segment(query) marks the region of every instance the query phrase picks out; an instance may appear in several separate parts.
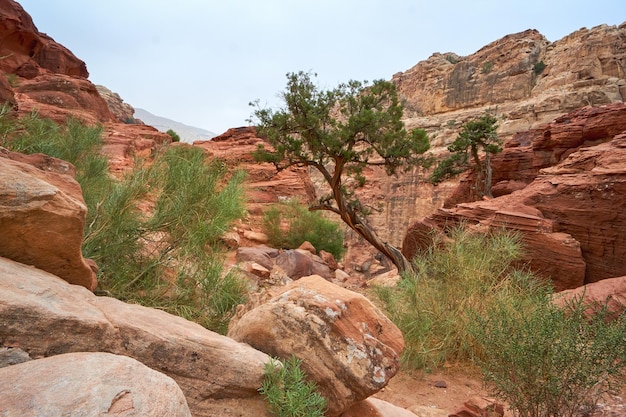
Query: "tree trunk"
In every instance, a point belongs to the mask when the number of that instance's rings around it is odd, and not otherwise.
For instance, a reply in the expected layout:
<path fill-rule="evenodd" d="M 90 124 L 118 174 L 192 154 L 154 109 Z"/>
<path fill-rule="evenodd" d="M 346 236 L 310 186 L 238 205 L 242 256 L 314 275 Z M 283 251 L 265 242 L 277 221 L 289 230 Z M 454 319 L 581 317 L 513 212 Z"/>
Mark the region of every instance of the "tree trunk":
<path fill-rule="evenodd" d="M 367 241 L 376 249 L 388 258 L 397 268 L 399 273 L 408 272 L 412 272 L 413 268 L 412 263 L 403 255 L 401 251 L 388 243 L 381 240 L 379 236 L 368 226 L 362 223 L 356 214 L 351 209 L 347 212 L 341 214 L 341 216 L 345 223 Z"/>
<path fill-rule="evenodd" d="M 492 167 L 490 161 L 490 154 L 487 150 L 487 152 L 485 152 L 485 171 L 486 173 L 484 183 L 484 195 L 491 198 L 493 197 L 491 192 L 492 178 Z"/>

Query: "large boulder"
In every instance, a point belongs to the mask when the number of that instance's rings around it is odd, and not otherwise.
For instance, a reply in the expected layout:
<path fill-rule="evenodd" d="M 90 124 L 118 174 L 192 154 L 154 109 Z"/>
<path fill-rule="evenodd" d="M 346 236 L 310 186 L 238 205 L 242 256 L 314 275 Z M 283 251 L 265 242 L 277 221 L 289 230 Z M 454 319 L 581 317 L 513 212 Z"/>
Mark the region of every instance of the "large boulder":
<path fill-rule="evenodd" d="M 153 416 L 190 417 L 191 414 L 182 391 L 173 379 L 142 364 L 132 358 L 106 353 L 69 353 L 10 366 L 0 369 L 0 380 L 4 381 L 0 405 L 4 417 L 52 417 L 70 415 L 74 417 L 85 417 L 111 415 L 118 416 Z"/>
<path fill-rule="evenodd" d="M 318 276 L 308 276 L 271 292 L 265 300 L 260 300 L 239 312 L 229 328 L 228 335 L 234 339 L 248 344 L 272 356 L 286 358 L 294 355 L 301 359 L 303 369 L 312 380 L 316 382 L 321 393 L 329 402 L 328 416 L 336 416 L 352 405 L 368 397 L 383 388 L 399 369 L 399 356 L 404 347 L 404 341 L 400 330 L 363 296 L 335 285 Z"/>
<path fill-rule="evenodd" d="M 0 255 L 49 272 L 69 282 L 93 290 L 97 284 L 94 272 L 82 255 L 81 250 L 87 209 L 83 199 L 81 188 L 75 179 L 75 171 L 73 166 L 67 162 L 40 154 L 32 155 L 25 155 L 0 148 L 0 238 Z"/>
<path fill-rule="evenodd" d="M 183 391 L 194 416 L 266 416 L 265 404 L 258 391 L 264 376 L 264 364 L 270 360 L 267 355 L 249 346 L 217 334 L 184 319 L 158 310 L 130 304 L 107 297 L 98 297 L 83 287 L 69 284 L 49 273 L 0 257 L 0 347 L 13 347 L 22 349 L 33 358 L 39 358 L 74 352 L 108 352 L 131 357 L 173 378 Z"/>

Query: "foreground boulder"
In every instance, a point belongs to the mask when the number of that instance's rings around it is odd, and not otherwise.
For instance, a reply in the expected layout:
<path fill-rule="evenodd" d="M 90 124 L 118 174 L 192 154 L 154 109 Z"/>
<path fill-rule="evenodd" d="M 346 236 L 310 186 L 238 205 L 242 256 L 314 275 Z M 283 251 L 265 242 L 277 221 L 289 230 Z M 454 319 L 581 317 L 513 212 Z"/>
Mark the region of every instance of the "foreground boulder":
<path fill-rule="evenodd" d="M 111 415 L 116 416 L 153 416 L 190 417 L 191 414 L 182 391 L 173 379 L 146 366 L 131 358 L 105 353 L 69 353 L 10 366 L 0 369 L 0 378 L 3 382 L 3 393 L 0 397 L 0 408 L 3 416 L 28 417 L 50 417 L 70 415 L 74 417 L 83 417 Z"/>
<path fill-rule="evenodd" d="M 80 186 L 75 179 L 75 169 L 70 163 L 41 154 L 29 155 L 12 152 L 0 147 L 0 231 L 0 255 L 49 272 L 69 282 L 93 290 L 97 284 L 95 274 L 82 256 L 81 248 L 87 211 Z"/>
<path fill-rule="evenodd" d="M 0 257 L 0 347 L 13 347 L 23 349 L 32 359 L 74 352 L 108 352 L 131 357 L 154 369 L 172 377 L 182 389 L 194 416 L 266 416 L 265 404 L 257 390 L 264 378 L 264 364 L 270 359 L 267 355 L 248 346 L 205 329 L 199 325 L 158 310 L 125 303 L 108 297 L 98 297 L 83 287 L 72 285 L 48 273 Z"/>
<path fill-rule="evenodd" d="M 308 276 L 274 291 L 267 299 L 248 306 L 247 310 L 239 312 L 230 327 L 228 335 L 236 340 L 246 343 L 272 356 L 286 358 L 294 355 L 302 360 L 302 367 L 310 378 L 317 383 L 320 392 L 329 402 L 328 416 L 336 416 L 354 404 L 368 397 L 383 388 L 399 369 L 399 355 L 405 346 L 401 331 L 388 319 L 365 297 L 331 283 L 319 276 Z"/>

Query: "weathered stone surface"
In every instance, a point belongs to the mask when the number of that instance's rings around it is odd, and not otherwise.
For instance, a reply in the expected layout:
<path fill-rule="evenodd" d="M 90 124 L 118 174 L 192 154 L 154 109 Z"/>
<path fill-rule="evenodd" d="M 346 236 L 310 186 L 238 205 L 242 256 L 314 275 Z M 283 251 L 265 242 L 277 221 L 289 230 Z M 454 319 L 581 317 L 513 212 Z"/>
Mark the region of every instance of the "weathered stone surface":
<path fill-rule="evenodd" d="M 136 120 L 134 116 L 135 111 L 132 106 L 124 101 L 119 94 L 112 91 L 106 87 L 101 85 L 96 85 L 95 87 L 99 94 L 105 101 L 109 110 L 115 117 L 117 122 L 129 124 L 144 124 L 141 122 Z"/>
<path fill-rule="evenodd" d="M 7 73 L 14 73 L 18 71 L 38 75 L 43 72 L 49 72 L 87 78 L 88 74 L 85 63 L 79 59 L 70 51 L 45 34 L 38 31 L 31 18 L 21 5 L 12 0 L 5 0 L 0 3 L 0 54 L 3 58 L 0 62 L 0 70 Z M 34 69 L 26 72 L 26 68 Z"/>
<path fill-rule="evenodd" d="M 106 353 L 69 353 L 11 366 L 0 369 L 0 378 L 3 382 L 3 393 L 0 397 L 0 408 L 3 416 L 28 417 L 26 416 L 48 417 L 69 415 L 79 417 L 112 415 L 117 416 L 159 416 L 186 417 L 191 415 L 182 391 L 172 378 L 151 369 L 132 358 Z"/>
<path fill-rule="evenodd" d="M 274 267 L 274 259 L 279 255 L 279 250 L 262 245 L 259 246 L 249 247 L 241 247 L 237 249 L 236 258 L 237 262 L 244 262 L 249 261 L 257 263 L 270 270 Z"/>
<path fill-rule="evenodd" d="M 275 260 L 275 265 L 279 267 L 292 279 L 296 280 L 303 277 L 313 275 L 318 275 L 323 277 L 329 281 L 332 277 L 332 272 L 330 268 L 322 259 L 306 250 L 297 249 L 295 250 L 287 250 L 279 254 Z"/>
<path fill-rule="evenodd" d="M 436 53 L 407 71 L 394 74 L 393 80 L 406 103 L 405 113 L 407 125 L 425 128 L 435 137 L 435 147 L 446 146 L 454 139 L 461 124 L 478 115 L 488 108 L 496 108 L 503 119 L 498 133 L 506 139 L 516 132 L 534 128 L 574 109 L 588 105 L 599 105 L 624 101 L 624 68 L 626 64 L 626 45 L 623 41 L 626 31 L 626 23 L 619 26 L 602 25 L 589 29 L 583 28 L 552 43 L 534 29 L 508 35 L 489 44 L 469 56 L 459 56 L 453 53 Z"/>
<path fill-rule="evenodd" d="M 268 299 L 259 301 L 238 312 L 229 329 L 228 335 L 236 340 L 246 343 L 270 355 L 285 358 L 295 355 L 303 361 L 303 368 L 329 402 L 328 416 L 336 416 L 353 404 L 366 398 L 384 387 L 390 378 L 398 372 L 400 354 L 404 347 L 403 337 L 398 328 L 390 321 L 366 298 L 356 293 L 339 287 L 318 276 L 309 276 L 271 292 Z"/>
<path fill-rule="evenodd" d="M 17 364 L 29 361 L 31 359 L 27 352 L 23 350 L 18 348 L 6 347 L 0 347 L 0 368 Z"/>
<path fill-rule="evenodd" d="M 271 205 L 287 199 L 297 198 L 304 202 L 312 201 L 315 196 L 315 190 L 308 174 L 308 170 L 304 168 L 292 168 L 278 172 L 271 163 L 256 163 L 252 153 L 261 145 L 269 146 L 264 140 L 258 137 L 254 127 L 241 127 L 230 129 L 226 132 L 207 141 L 196 141 L 193 145 L 206 149 L 210 155 L 224 161 L 230 167 L 245 170 L 248 174 L 245 185 L 250 216 L 249 225 L 257 232 L 262 230 L 262 214 L 264 209 Z M 243 241 L 241 245 L 248 246 Z"/>
<path fill-rule="evenodd" d="M 544 217 L 540 211 L 523 203 L 524 199 L 517 199 L 517 193 L 510 195 L 488 200 L 458 205 L 451 209 L 441 209 L 428 218 L 428 222 L 437 225 L 438 230 L 455 225 L 463 224 L 477 228 L 483 231 L 505 229 L 520 232 L 524 246 L 524 255 L 520 262 L 527 265 L 540 276 L 551 280 L 557 291 L 577 287 L 584 284 L 585 274 L 585 262 L 582 255 L 579 242 L 570 235 L 558 231 L 556 222 Z"/>
<path fill-rule="evenodd" d="M 588 284 L 574 289 L 568 290 L 555 294 L 554 301 L 557 305 L 564 306 L 569 303 L 581 301 L 587 306 L 586 310 L 587 314 L 592 314 L 600 309 L 606 308 L 606 312 L 609 318 L 615 318 L 626 311 L 626 276 L 610 278 L 597 282 Z"/>
<path fill-rule="evenodd" d="M 341 417 L 421 417 L 406 409 L 394 405 L 385 401 L 373 397 L 362 401 L 352 406 L 348 410 L 341 414 Z"/>
<path fill-rule="evenodd" d="M 71 283 L 93 290 L 97 284 L 95 274 L 82 256 L 81 250 L 87 209 L 84 202 L 79 184 L 76 182 L 74 168 L 71 164 L 42 154 L 25 155 L 0 148 L 0 236 L 0 255 L 45 270 L 62 278 Z"/>
<path fill-rule="evenodd" d="M 199 325 L 158 310 L 125 303 L 108 297 L 97 297 L 83 287 L 72 285 L 46 272 L 26 266 L 0 257 L 0 346 L 17 347 L 29 353 L 34 359 L 66 353 L 103 351 L 131 357 L 173 378 L 183 390 L 192 413 L 197 416 L 221 416 L 266 415 L 264 402 L 257 391 L 264 374 L 264 364 L 270 359 L 267 355 L 248 346 L 207 330 Z"/>
<path fill-rule="evenodd" d="M 59 123 L 63 123 L 69 116 L 78 119 L 88 124 L 93 124 L 113 121 L 115 118 L 93 84 L 85 78 L 74 77 L 62 74 L 46 74 L 29 79 L 20 79 L 15 89 L 20 115 L 27 115 L 34 111 L 41 117 L 49 118 Z"/>
<path fill-rule="evenodd" d="M 481 417 L 485 416 L 500 417 L 504 416 L 504 405 L 493 399 L 481 397 L 473 397 L 464 403 L 464 406 L 460 409 L 449 415 L 449 417 Z"/>
<path fill-rule="evenodd" d="M 109 169 L 115 176 L 120 176 L 132 169 L 136 158 L 142 158 L 149 161 L 155 154 L 158 146 L 171 140 L 170 136 L 165 133 L 159 131 L 152 126 L 133 124 L 111 123 L 104 124 L 103 141 L 103 146 L 101 151 L 107 158 L 109 162 Z M 176 146 L 189 146 L 182 144 L 176 144 Z"/>

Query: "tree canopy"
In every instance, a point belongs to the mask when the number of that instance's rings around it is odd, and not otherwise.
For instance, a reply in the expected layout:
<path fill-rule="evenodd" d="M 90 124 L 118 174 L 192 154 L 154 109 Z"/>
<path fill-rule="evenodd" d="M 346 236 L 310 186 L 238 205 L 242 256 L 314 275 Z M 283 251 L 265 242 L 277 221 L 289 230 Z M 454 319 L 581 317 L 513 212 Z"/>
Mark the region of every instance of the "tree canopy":
<path fill-rule="evenodd" d="M 453 143 L 446 148 L 451 152 L 450 156 L 439 161 L 431 177 L 431 181 L 435 184 L 462 173 L 470 167 L 470 155 L 476 172 L 476 187 L 480 195 L 491 197 L 491 184 L 492 180 L 491 155 L 496 154 L 502 151 L 502 143 L 497 134 L 497 118 L 490 113 L 486 113 L 479 118 L 466 122 L 462 127 L 461 131 Z M 480 159 L 480 152 L 484 152 L 484 160 Z"/>
<path fill-rule="evenodd" d="M 403 109 L 393 83 L 381 79 L 370 83 L 353 80 L 329 90 L 320 89 L 313 81 L 315 74 L 301 72 L 287 74 L 287 88 L 281 95 L 284 106 L 276 110 L 260 107 L 258 101 L 250 104 L 256 108 L 253 116 L 256 120 L 258 133 L 266 139 L 271 147 L 260 146 L 255 156 L 259 161 L 271 162 L 280 170 L 293 166 L 305 166 L 314 168 L 321 173 L 329 187 L 329 193 L 320 197 L 316 203 L 310 206 L 310 210 L 326 210 L 338 214 L 345 223 L 387 257 L 402 271 L 410 268 L 410 264 L 398 249 L 381 240 L 366 222 L 366 217 L 369 211 L 358 199 L 355 191 L 367 182 L 362 170 L 368 166 L 381 166 L 389 176 L 425 164 L 430 160 L 423 154 L 430 148 L 426 131 L 418 129 L 407 132 L 402 121 Z"/>

